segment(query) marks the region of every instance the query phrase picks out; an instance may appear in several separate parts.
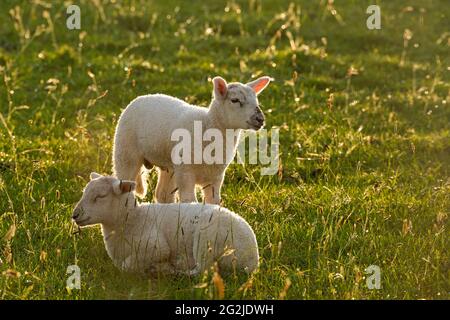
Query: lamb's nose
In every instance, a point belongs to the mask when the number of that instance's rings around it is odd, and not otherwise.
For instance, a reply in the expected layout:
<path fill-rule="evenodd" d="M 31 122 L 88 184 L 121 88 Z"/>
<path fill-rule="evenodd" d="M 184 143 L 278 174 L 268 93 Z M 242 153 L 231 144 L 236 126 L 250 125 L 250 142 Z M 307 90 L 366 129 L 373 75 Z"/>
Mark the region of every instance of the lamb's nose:
<path fill-rule="evenodd" d="M 263 114 L 261 112 L 257 114 L 256 119 L 256 120 L 260 122 L 264 122 L 265 119 Z"/>
<path fill-rule="evenodd" d="M 76 219 L 80 216 L 80 211 L 82 211 L 78 208 L 76 208 L 73 213 L 72 218 L 73 219 L 75 220 Z"/>
<path fill-rule="evenodd" d="M 260 120 L 264 120 L 264 115 L 260 109 L 257 109 L 256 112 L 256 118 Z"/>

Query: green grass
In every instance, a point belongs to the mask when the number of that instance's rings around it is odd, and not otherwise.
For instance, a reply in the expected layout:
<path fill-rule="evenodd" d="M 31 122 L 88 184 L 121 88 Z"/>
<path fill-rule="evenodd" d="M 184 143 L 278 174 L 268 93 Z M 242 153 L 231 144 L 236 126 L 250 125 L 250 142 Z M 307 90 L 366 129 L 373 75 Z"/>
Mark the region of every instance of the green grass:
<path fill-rule="evenodd" d="M 91 171 L 111 174 L 111 156 L 114 128 L 121 111 L 137 95 L 163 92 L 207 107 L 211 94 L 210 78 L 218 74 L 230 81 L 249 81 L 252 76 L 269 75 L 276 79 L 260 97 L 269 127 L 280 127 L 281 164 L 277 176 L 260 176 L 260 165 L 232 165 L 227 172 L 223 190 L 224 206 L 242 215 L 256 231 L 261 257 L 261 269 L 248 281 L 244 276 L 225 278 L 225 298 L 250 299 L 312 299 L 448 299 L 450 290 L 449 229 L 450 198 L 450 38 L 448 1 L 374 1 L 382 7 L 382 30 L 367 30 L 365 10 L 372 1 L 335 1 L 334 10 L 323 1 L 301 1 L 295 5 L 285 1 L 211 1 L 207 2 L 143 1 L 80 1 L 82 30 L 67 31 L 64 2 L 22 1 L 3 1 L 0 17 L 0 299 L 183 298 L 207 299 L 219 297 L 210 277 L 148 279 L 119 272 L 106 255 L 99 226 L 75 235 L 70 216 Z M 82 290 L 66 290 L 66 268 L 74 263 L 81 267 Z M 367 289 L 364 268 L 374 264 L 382 268 L 381 290 Z M 152 199 L 157 176 L 152 172 L 148 200 Z M 412 31 L 412 39 L 404 40 L 405 29 Z M 348 75 L 351 66 L 359 74 Z"/>

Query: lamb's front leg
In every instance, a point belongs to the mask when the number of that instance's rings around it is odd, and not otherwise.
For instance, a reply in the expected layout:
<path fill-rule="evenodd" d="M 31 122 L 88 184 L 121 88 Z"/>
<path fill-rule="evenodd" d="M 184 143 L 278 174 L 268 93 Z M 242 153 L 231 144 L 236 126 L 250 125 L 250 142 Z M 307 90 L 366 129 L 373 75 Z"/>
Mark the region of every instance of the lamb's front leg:
<path fill-rule="evenodd" d="M 223 182 L 223 175 L 221 175 L 209 183 L 204 185 L 203 187 L 203 191 L 205 203 L 210 204 L 216 204 L 220 205 L 221 203 L 221 189 Z"/>
<path fill-rule="evenodd" d="M 173 203 L 175 199 L 175 192 L 176 190 L 174 173 L 173 170 L 165 169 L 160 167 L 159 172 L 158 181 L 155 194 L 156 201 L 159 203 Z"/>
<path fill-rule="evenodd" d="M 189 202 L 197 202 L 195 191 L 195 175 L 191 172 L 185 168 L 176 168 L 174 173 L 176 183 L 178 190 L 180 202 L 184 203 Z"/>

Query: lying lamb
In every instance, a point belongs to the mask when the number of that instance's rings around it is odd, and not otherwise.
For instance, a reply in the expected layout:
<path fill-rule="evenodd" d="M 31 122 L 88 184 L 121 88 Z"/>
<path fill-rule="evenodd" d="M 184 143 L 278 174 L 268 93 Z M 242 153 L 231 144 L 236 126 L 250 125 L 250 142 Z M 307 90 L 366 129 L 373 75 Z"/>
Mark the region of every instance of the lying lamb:
<path fill-rule="evenodd" d="M 160 94 L 141 96 L 132 101 L 123 112 L 118 122 L 114 139 L 113 162 L 115 176 L 120 179 L 133 180 L 137 182 L 137 194 L 143 196 L 146 192 L 146 170 L 142 167 L 149 169 L 156 165 L 159 169 L 159 176 L 155 194 L 157 202 L 164 203 L 174 202 L 176 190 L 179 194 L 180 202 L 196 202 L 195 186 L 200 185 L 203 189 L 205 203 L 217 204 L 221 202 L 220 192 L 224 177 L 225 170 L 234 157 L 239 139 L 240 129 L 247 129 L 258 130 L 264 125 L 264 116 L 260 108 L 257 96 L 272 80 L 268 77 L 262 77 L 247 84 L 237 83 L 227 84 L 225 80 L 217 76 L 213 80 L 213 99 L 208 109 L 192 105 L 173 97 Z M 177 163 L 173 161 L 173 151 L 178 141 L 173 141 L 173 133 L 178 129 L 186 130 L 192 137 L 196 123 L 200 124 L 203 133 L 211 129 L 218 130 L 223 140 L 222 157 L 218 156 L 220 160 L 208 165 L 204 162 Z M 205 148 L 205 141 L 198 141 L 198 137 L 193 137 L 193 143 L 200 143 L 201 153 Z M 227 139 L 226 129 L 235 129 L 235 134 Z M 190 159 L 194 159 L 195 146 L 191 149 L 191 155 Z"/>
<path fill-rule="evenodd" d="M 91 180 L 85 188 L 81 199 L 74 210 L 72 218 L 80 226 L 101 224 L 107 252 L 117 267 L 125 271 L 133 272 L 179 274 L 195 275 L 207 269 L 217 260 L 220 271 L 232 270 L 250 272 L 257 268 L 259 257 L 257 243 L 253 230 L 244 219 L 232 212 L 216 205 L 193 204 L 137 204 L 134 191 L 136 185 L 134 181 L 123 181 L 111 176 L 104 176 L 91 172 Z"/>

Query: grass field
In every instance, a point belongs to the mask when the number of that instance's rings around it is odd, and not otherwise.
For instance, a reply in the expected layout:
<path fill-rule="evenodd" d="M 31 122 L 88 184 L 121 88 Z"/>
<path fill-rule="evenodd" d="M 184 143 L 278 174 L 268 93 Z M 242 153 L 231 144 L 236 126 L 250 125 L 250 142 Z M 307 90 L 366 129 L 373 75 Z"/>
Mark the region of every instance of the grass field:
<path fill-rule="evenodd" d="M 381 6 L 382 30 L 368 30 L 366 8 L 372 1 L 295 1 L 210 1 L 206 2 L 77 0 L 81 10 L 81 30 L 66 29 L 66 4 L 62 1 L 3 1 L 0 13 L 0 299 L 133 299 L 200 299 L 223 298 L 211 276 L 148 279 L 119 272 L 106 254 L 99 226 L 76 234 L 70 218 L 73 206 L 78 201 L 91 171 L 111 174 L 111 155 L 114 130 L 120 111 L 137 95 L 163 92 L 206 107 L 210 101 L 212 85 L 208 79 L 219 74 L 229 81 L 249 81 L 253 76 L 270 75 L 275 79 L 260 97 L 266 116 L 266 128 L 279 127 L 281 160 L 277 176 L 260 176 L 260 166 L 233 164 L 227 171 L 223 192 L 224 206 L 241 214 L 256 231 L 261 257 L 261 269 L 249 279 L 243 276 L 224 278 L 226 299 L 449 299 L 450 285 L 449 234 L 450 192 L 450 7 L 447 0 L 419 1 L 373 1 Z M 371 264 L 381 267 L 381 290 L 367 289 L 364 270 Z M 67 266 L 77 264 L 81 270 L 81 290 L 66 290 Z M 156 179 L 155 171 L 150 175 L 148 200 L 152 200 Z"/>

